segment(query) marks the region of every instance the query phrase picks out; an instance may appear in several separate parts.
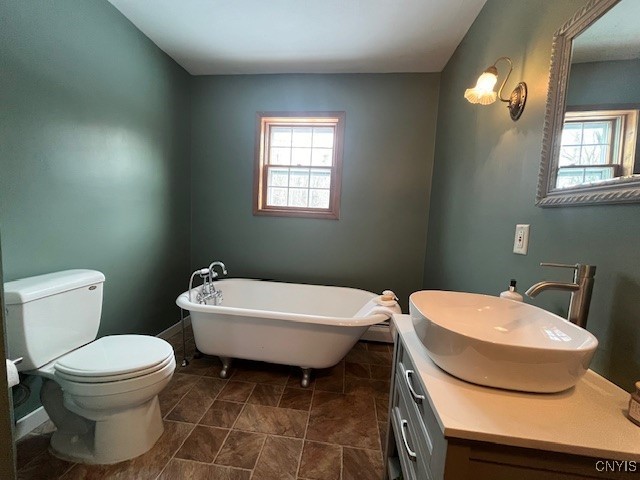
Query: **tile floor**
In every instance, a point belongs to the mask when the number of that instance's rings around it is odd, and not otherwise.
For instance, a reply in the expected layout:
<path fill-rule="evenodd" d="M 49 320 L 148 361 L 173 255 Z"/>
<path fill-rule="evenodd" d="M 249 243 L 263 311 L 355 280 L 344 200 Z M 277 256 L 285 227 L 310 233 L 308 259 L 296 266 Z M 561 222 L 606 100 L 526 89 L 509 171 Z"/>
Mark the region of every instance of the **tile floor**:
<path fill-rule="evenodd" d="M 238 480 L 380 480 L 383 472 L 381 447 L 386 429 L 392 345 L 359 342 L 335 368 L 314 372 L 312 385 L 307 389 L 300 389 L 301 370 L 282 366 L 244 361 L 235 362 L 229 381 L 217 377 L 221 366 L 217 358 L 209 357 L 193 360 L 188 367 L 177 367 L 174 377 L 159 397 L 165 421 L 165 432 L 149 452 L 133 460 L 109 466 L 91 466 L 70 463 L 56 458 L 47 451 L 48 443 L 54 427 L 49 422 L 18 442 L 18 479 L 146 479 L 179 480 L 183 479 Z M 182 357 L 182 337 L 178 335 L 169 340 L 175 347 L 178 365 Z M 194 344 L 190 338 L 186 351 L 193 351 Z"/>

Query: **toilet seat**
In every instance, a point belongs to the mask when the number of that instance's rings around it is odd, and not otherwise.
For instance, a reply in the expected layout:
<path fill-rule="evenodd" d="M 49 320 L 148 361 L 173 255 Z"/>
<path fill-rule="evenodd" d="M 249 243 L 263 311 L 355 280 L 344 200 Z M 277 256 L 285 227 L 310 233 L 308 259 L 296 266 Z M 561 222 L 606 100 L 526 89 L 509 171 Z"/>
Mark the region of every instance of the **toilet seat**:
<path fill-rule="evenodd" d="M 170 344 L 160 338 L 142 335 L 115 335 L 103 337 L 79 348 L 57 359 L 54 366 L 56 375 L 78 382 L 99 383 L 128 379 L 150 373 L 161 368 L 174 353 Z"/>

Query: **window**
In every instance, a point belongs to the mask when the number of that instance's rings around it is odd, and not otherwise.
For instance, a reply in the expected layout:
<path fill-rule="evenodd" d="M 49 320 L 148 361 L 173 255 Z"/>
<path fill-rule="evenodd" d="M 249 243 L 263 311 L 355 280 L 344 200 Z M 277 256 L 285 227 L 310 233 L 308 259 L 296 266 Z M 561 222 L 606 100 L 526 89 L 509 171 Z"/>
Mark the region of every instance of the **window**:
<path fill-rule="evenodd" d="M 259 112 L 258 116 L 254 202 L 254 214 L 311 217 L 334 219 L 339 218 L 342 152 L 342 145 L 345 117 L 345 112 L 333 112 L 277 113 Z"/>
<path fill-rule="evenodd" d="M 566 113 L 563 128 L 556 184 L 556 188 L 570 188 L 578 185 L 599 182 L 633 174 L 635 151 L 638 123 L 638 110 L 618 110 L 616 111 L 586 111 Z"/>

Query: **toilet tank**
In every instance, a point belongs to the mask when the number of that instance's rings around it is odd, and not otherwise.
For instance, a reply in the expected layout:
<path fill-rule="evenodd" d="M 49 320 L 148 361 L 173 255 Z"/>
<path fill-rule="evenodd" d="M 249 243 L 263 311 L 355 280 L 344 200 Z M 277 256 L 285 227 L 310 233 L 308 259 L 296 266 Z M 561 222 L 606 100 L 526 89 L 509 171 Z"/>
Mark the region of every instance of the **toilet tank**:
<path fill-rule="evenodd" d="M 9 358 L 14 359 L 23 356 L 23 361 L 17 365 L 20 371 L 36 369 L 75 349 L 92 341 L 96 338 L 100 322 L 105 276 L 100 272 L 92 270 L 67 270 L 4 283 L 5 296 L 7 341 Z"/>

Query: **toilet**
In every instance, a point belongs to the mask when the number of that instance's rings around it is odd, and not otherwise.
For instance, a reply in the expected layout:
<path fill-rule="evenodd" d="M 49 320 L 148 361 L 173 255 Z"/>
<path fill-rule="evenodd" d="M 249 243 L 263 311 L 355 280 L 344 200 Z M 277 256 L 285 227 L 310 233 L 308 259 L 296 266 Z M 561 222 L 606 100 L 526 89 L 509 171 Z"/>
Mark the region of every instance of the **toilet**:
<path fill-rule="evenodd" d="M 42 377 L 41 401 L 47 413 L 57 428 L 51 439 L 50 450 L 57 456 L 69 461 L 93 464 L 112 464 L 139 456 L 151 448 L 163 433 L 163 424 L 157 396 L 170 380 L 175 369 L 173 346 L 160 338 L 142 335 L 113 335 L 96 339 L 101 317 L 104 275 L 95 270 L 67 270 L 5 283 L 6 324 L 9 358 L 24 358 L 18 366 L 21 372 Z"/>

